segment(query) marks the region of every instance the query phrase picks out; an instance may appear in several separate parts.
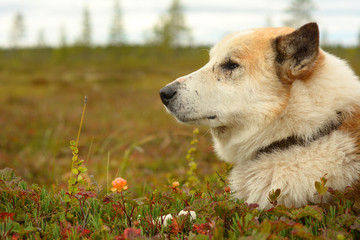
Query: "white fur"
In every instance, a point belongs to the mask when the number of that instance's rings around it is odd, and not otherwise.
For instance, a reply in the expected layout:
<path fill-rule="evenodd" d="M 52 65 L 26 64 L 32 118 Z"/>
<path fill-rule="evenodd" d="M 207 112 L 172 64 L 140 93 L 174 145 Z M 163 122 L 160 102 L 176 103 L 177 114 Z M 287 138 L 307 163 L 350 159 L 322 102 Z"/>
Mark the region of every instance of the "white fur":
<path fill-rule="evenodd" d="M 329 186 L 341 190 L 359 180 L 360 160 L 355 153 L 358 147 L 355 140 L 348 133 L 338 130 L 305 146 L 293 146 L 284 150 L 256 156 L 257 150 L 281 139 L 294 135 L 310 138 L 323 126 L 339 117 L 335 112 L 340 111 L 344 114 L 354 111 L 353 107 L 360 104 L 360 82 L 345 62 L 325 52 L 320 52 L 324 57 L 322 64 L 306 81 L 295 80 L 287 91 L 279 80 L 274 67 L 274 51 L 269 43 L 261 44 L 261 52 L 254 50 L 255 60 L 239 57 L 239 52 L 249 51 L 247 35 L 251 37 L 252 31 L 245 34 L 236 34 L 223 40 L 211 50 L 210 61 L 203 67 L 197 71 L 179 79 L 178 97 L 166 108 L 181 122 L 206 125 L 211 128 L 215 149 L 220 158 L 234 165 L 229 180 L 236 197 L 243 198 L 250 203 L 258 203 L 262 209 L 271 206 L 267 198 L 269 191 L 280 188 L 282 193 L 279 203 L 289 206 L 300 206 L 319 200 L 313 183 L 326 174 Z M 229 57 L 233 60 L 245 64 L 228 73 L 220 67 Z"/>

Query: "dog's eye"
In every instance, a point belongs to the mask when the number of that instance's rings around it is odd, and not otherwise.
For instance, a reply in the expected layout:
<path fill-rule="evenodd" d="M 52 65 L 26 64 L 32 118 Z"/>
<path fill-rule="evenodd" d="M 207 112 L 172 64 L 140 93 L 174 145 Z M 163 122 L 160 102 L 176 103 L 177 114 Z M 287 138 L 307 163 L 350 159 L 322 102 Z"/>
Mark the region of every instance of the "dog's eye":
<path fill-rule="evenodd" d="M 222 65 L 223 69 L 228 70 L 233 70 L 239 67 L 239 64 L 235 63 L 231 61 L 228 62 Z"/>

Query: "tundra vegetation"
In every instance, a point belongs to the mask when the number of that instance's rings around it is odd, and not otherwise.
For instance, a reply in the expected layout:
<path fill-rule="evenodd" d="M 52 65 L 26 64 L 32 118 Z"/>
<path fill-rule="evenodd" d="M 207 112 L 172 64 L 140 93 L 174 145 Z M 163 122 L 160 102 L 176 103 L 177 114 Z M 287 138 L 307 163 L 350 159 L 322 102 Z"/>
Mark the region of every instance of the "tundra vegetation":
<path fill-rule="evenodd" d="M 196 129 L 178 124 L 166 113 L 158 96 L 158 90 L 167 83 L 180 76 L 190 73 L 205 64 L 208 58 L 207 47 L 180 48 L 176 49 L 152 46 L 121 46 L 88 48 L 83 46 L 72 47 L 27 49 L 0 49 L 0 170 L 0 239 L 136 239 L 140 238 L 169 239 L 342 239 L 360 239 L 360 217 L 352 202 L 350 188 L 340 192 L 326 186 L 326 176 L 320 176 L 314 186 L 321 200 L 324 194 L 331 194 L 334 198 L 334 204 L 310 204 L 300 208 L 287 207 L 276 204 L 281 196 L 281 188 L 266 194 L 274 208 L 260 211 L 255 203 L 247 203 L 233 198 L 226 179 L 230 166 L 218 160 L 212 150 L 210 135 L 205 128 Z M 360 73 L 360 48 L 326 47 L 327 50 L 348 61 L 359 76 Z M 177 214 L 183 210 L 196 212 L 196 219 L 189 214 Z M 164 218 L 169 214 L 173 215 L 173 219 Z M 86 105 L 82 103 L 86 95 L 87 99 Z"/>

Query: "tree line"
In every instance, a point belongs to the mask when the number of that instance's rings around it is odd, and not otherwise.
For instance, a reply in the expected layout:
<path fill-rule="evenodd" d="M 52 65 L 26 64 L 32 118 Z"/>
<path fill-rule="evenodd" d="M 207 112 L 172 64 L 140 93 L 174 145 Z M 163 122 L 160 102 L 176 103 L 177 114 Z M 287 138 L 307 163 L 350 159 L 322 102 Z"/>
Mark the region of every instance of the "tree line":
<path fill-rule="evenodd" d="M 191 32 L 185 21 L 184 13 L 184 9 L 179 0 L 173 0 L 165 13 L 159 17 L 158 21 L 153 28 L 152 34 L 149 40 L 150 43 L 163 46 L 174 47 L 185 44 L 189 44 L 191 39 Z M 77 39 L 73 43 L 69 43 L 67 37 L 65 28 L 62 26 L 60 29 L 59 47 L 74 46 L 89 47 L 93 46 L 93 29 L 91 23 L 91 16 L 89 8 L 85 5 L 82 12 L 82 17 L 81 30 Z M 127 44 L 123 23 L 122 11 L 119 0 L 114 0 L 112 18 L 109 31 L 107 46 L 119 46 Z M 25 37 L 26 33 L 25 20 L 21 12 L 17 12 L 14 17 L 10 30 L 9 43 L 10 48 L 20 48 Z M 38 37 L 35 47 L 47 47 L 44 30 L 39 30 Z"/>
<path fill-rule="evenodd" d="M 185 22 L 184 8 L 179 0 L 172 0 L 172 1 L 166 12 L 160 16 L 157 22 L 153 27 L 148 43 L 168 47 L 175 47 L 184 45 L 188 45 L 192 42 L 191 29 Z M 312 0 L 291 0 L 290 5 L 284 10 L 290 17 L 284 21 L 284 25 L 296 28 L 307 22 L 313 21 L 312 13 L 316 7 Z M 93 30 L 91 24 L 91 17 L 89 8 L 84 6 L 82 13 L 81 31 L 77 39 L 73 43 L 69 43 L 67 39 L 65 28 L 61 27 L 60 32 L 59 47 L 76 46 L 89 47 L 93 46 L 93 38 L 92 40 Z M 127 44 L 126 37 L 123 24 L 122 11 L 119 0 L 114 0 L 112 18 L 110 26 L 107 46 L 119 46 Z M 14 17 L 9 37 L 10 48 L 16 48 L 21 47 L 21 43 L 25 37 L 26 30 L 23 16 L 19 11 Z M 45 38 L 45 31 L 39 30 L 36 47 L 42 48 L 47 46 Z M 327 45 L 327 31 L 325 30 L 322 36 L 322 40 L 323 45 Z M 271 16 L 267 16 L 266 25 L 270 27 L 272 26 Z M 358 39 L 358 44 L 360 47 L 360 33 Z"/>

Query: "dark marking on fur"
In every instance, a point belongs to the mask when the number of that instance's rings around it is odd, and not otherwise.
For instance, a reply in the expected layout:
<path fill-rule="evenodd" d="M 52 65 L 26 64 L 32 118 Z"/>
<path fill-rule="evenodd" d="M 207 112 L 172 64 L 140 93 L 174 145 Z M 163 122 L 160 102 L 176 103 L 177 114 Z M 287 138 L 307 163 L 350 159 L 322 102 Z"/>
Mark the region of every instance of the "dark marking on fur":
<path fill-rule="evenodd" d="M 199 91 L 195 90 L 196 94 L 199 96 L 198 92 Z"/>
<path fill-rule="evenodd" d="M 355 210 L 358 214 L 360 211 L 360 180 L 357 180 L 356 182 L 351 185 L 350 189 L 347 189 L 346 193 L 345 191 L 345 196 L 353 202 L 354 202 L 354 205 L 352 206 L 353 210 Z"/>
<path fill-rule="evenodd" d="M 339 126 L 339 130 L 348 133 L 355 140 L 356 148 L 356 152 L 354 153 L 357 157 L 357 159 L 360 159 L 360 120 L 359 122 L 360 114 L 360 106 L 354 106 L 354 111 L 353 111 L 349 113 L 345 114 L 344 119 L 340 127 Z M 354 202 L 353 208 L 356 212 L 360 212 L 360 180 L 359 178 L 356 182 L 351 185 L 351 189 L 348 190 L 350 191 L 346 191 L 346 193 L 347 197 Z"/>
<path fill-rule="evenodd" d="M 311 73 L 317 58 L 319 54 L 319 31 L 318 27 L 316 23 L 309 23 L 289 34 L 280 36 L 274 39 L 272 43 L 274 49 L 276 53 L 275 61 L 277 73 L 280 79 L 288 83 L 292 83 L 296 79 L 303 79 L 307 77 L 309 72 Z"/>
<path fill-rule="evenodd" d="M 338 118 L 325 125 L 321 128 L 317 130 L 313 136 L 309 139 L 302 138 L 297 136 L 290 136 L 284 139 L 279 140 L 272 143 L 271 144 L 260 149 L 256 152 L 256 156 L 258 156 L 265 153 L 269 154 L 275 151 L 281 150 L 285 150 L 293 146 L 306 146 L 311 143 L 321 138 L 330 134 L 334 131 L 339 129 L 343 122 L 343 118 L 341 113 L 338 113 Z"/>
<path fill-rule="evenodd" d="M 212 129 L 213 134 L 217 137 L 219 137 L 225 133 L 227 129 L 227 127 L 223 126 L 219 127 L 217 127 Z"/>

